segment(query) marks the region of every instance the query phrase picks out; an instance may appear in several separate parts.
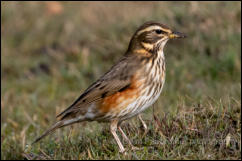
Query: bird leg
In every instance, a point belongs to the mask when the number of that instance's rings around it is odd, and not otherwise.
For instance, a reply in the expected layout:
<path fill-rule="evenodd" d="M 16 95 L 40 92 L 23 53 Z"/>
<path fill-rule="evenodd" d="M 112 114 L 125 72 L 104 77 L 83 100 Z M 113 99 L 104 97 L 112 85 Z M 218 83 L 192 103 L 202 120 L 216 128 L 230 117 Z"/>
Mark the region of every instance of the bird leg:
<path fill-rule="evenodd" d="M 138 117 L 142 124 L 145 131 L 142 137 L 142 138 L 147 134 L 148 130 L 146 123 L 144 122 L 141 116 L 141 114 L 139 114 Z"/>
<path fill-rule="evenodd" d="M 119 152 L 123 153 L 124 151 L 125 153 L 125 150 L 116 132 L 117 128 L 118 121 L 117 120 L 113 120 L 112 122 L 111 120 L 110 129 L 110 130 L 116 141 L 119 147 Z"/>
<path fill-rule="evenodd" d="M 140 148 L 133 146 L 133 144 L 132 143 L 126 135 L 122 129 L 121 126 L 118 126 L 118 129 L 121 133 L 123 138 L 128 142 L 132 149 L 133 150 L 137 150 Z"/>

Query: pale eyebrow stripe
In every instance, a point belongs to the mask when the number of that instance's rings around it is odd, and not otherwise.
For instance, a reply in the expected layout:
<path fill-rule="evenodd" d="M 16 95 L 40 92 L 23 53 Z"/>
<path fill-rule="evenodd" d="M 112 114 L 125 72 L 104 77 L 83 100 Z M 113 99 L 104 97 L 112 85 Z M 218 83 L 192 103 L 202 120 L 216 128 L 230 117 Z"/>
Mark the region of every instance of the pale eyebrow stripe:
<path fill-rule="evenodd" d="M 151 26 L 149 27 L 148 27 L 138 32 L 137 35 L 139 35 L 144 32 L 152 31 L 153 30 L 160 29 L 166 32 L 170 33 L 172 32 L 168 29 L 165 29 L 159 26 Z"/>
<path fill-rule="evenodd" d="M 137 35 L 139 35 L 144 32 L 146 32 L 157 29 L 161 29 L 161 27 L 159 26 L 150 26 L 138 32 Z"/>

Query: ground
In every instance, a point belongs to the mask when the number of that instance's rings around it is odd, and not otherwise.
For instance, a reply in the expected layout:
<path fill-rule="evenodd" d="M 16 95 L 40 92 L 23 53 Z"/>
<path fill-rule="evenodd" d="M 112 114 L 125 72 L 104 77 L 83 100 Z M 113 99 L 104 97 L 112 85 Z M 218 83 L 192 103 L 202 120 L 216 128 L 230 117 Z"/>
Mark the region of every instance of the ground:
<path fill-rule="evenodd" d="M 241 2 L 1 2 L 1 123 L 1 159 L 241 159 Z M 142 114 L 149 130 L 143 138 L 144 131 L 138 119 L 134 118 L 124 123 L 122 127 L 135 146 L 143 148 L 141 150 L 131 151 L 126 143 L 125 146 L 128 150 L 126 155 L 120 154 L 116 143 L 109 130 L 109 123 L 85 122 L 60 129 L 31 147 L 31 142 L 55 122 L 57 114 L 66 108 L 92 83 L 110 68 L 126 50 L 130 39 L 135 30 L 143 23 L 150 20 L 154 20 L 165 24 L 175 30 L 186 33 L 188 36 L 185 40 L 169 41 L 165 48 L 166 66 L 166 79 L 162 94 L 154 106 L 150 108 Z"/>

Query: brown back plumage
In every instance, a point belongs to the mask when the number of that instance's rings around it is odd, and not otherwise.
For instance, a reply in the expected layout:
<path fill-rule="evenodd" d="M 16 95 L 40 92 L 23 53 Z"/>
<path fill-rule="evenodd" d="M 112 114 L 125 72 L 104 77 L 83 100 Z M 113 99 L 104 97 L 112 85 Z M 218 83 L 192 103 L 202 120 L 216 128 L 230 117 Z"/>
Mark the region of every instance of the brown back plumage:
<path fill-rule="evenodd" d="M 135 59 L 137 59 L 135 55 L 126 55 L 128 56 L 123 56 L 112 68 L 95 82 L 87 88 L 81 96 L 69 107 L 57 116 L 57 117 L 61 117 L 61 120 L 65 119 L 69 117 L 74 117 L 83 109 L 85 113 L 85 107 L 87 106 L 91 104 L 89 103 L 97 102 L 104 98 L 105 97 L 112 95 L 126 87 L 130 84 L 131 79 L 137 68 L 139 68 L 139 61 L 135 61 Z"/>

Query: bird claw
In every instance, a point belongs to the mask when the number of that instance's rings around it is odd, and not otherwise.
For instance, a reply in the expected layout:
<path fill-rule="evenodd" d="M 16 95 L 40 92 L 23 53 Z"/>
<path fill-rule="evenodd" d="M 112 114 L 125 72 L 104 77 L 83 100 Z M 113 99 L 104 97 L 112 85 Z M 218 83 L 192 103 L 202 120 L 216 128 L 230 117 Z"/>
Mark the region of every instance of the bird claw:
<path fill-rule="evenodd" d="M 127 149 L 123 149 L 122 151 L 120 148 L 119 153 L 123 153 L 121 154 L 127 155 L 128 153 L 127 154 Z M 131 149 L 131 150 L 135 151 L 143 149 L 135 146 L 132 146 Z"/>
<path fill-rule="evenodd" d="M 141 138 L 143 139 L 147 134 L 149 130 L 147 129 L 146 128 Z"/>
<path fill-rule="evenodd" d="M 131 149 L 135 151 L 138 150 L 140 150 L 143 149 L 135 146 L 132 146 Z"/>
<path fill-rule="evenodd" d="M 124 149 L 120 149 L 119 152 L 125 154 L 126 152 L 126 150 Z"/>

